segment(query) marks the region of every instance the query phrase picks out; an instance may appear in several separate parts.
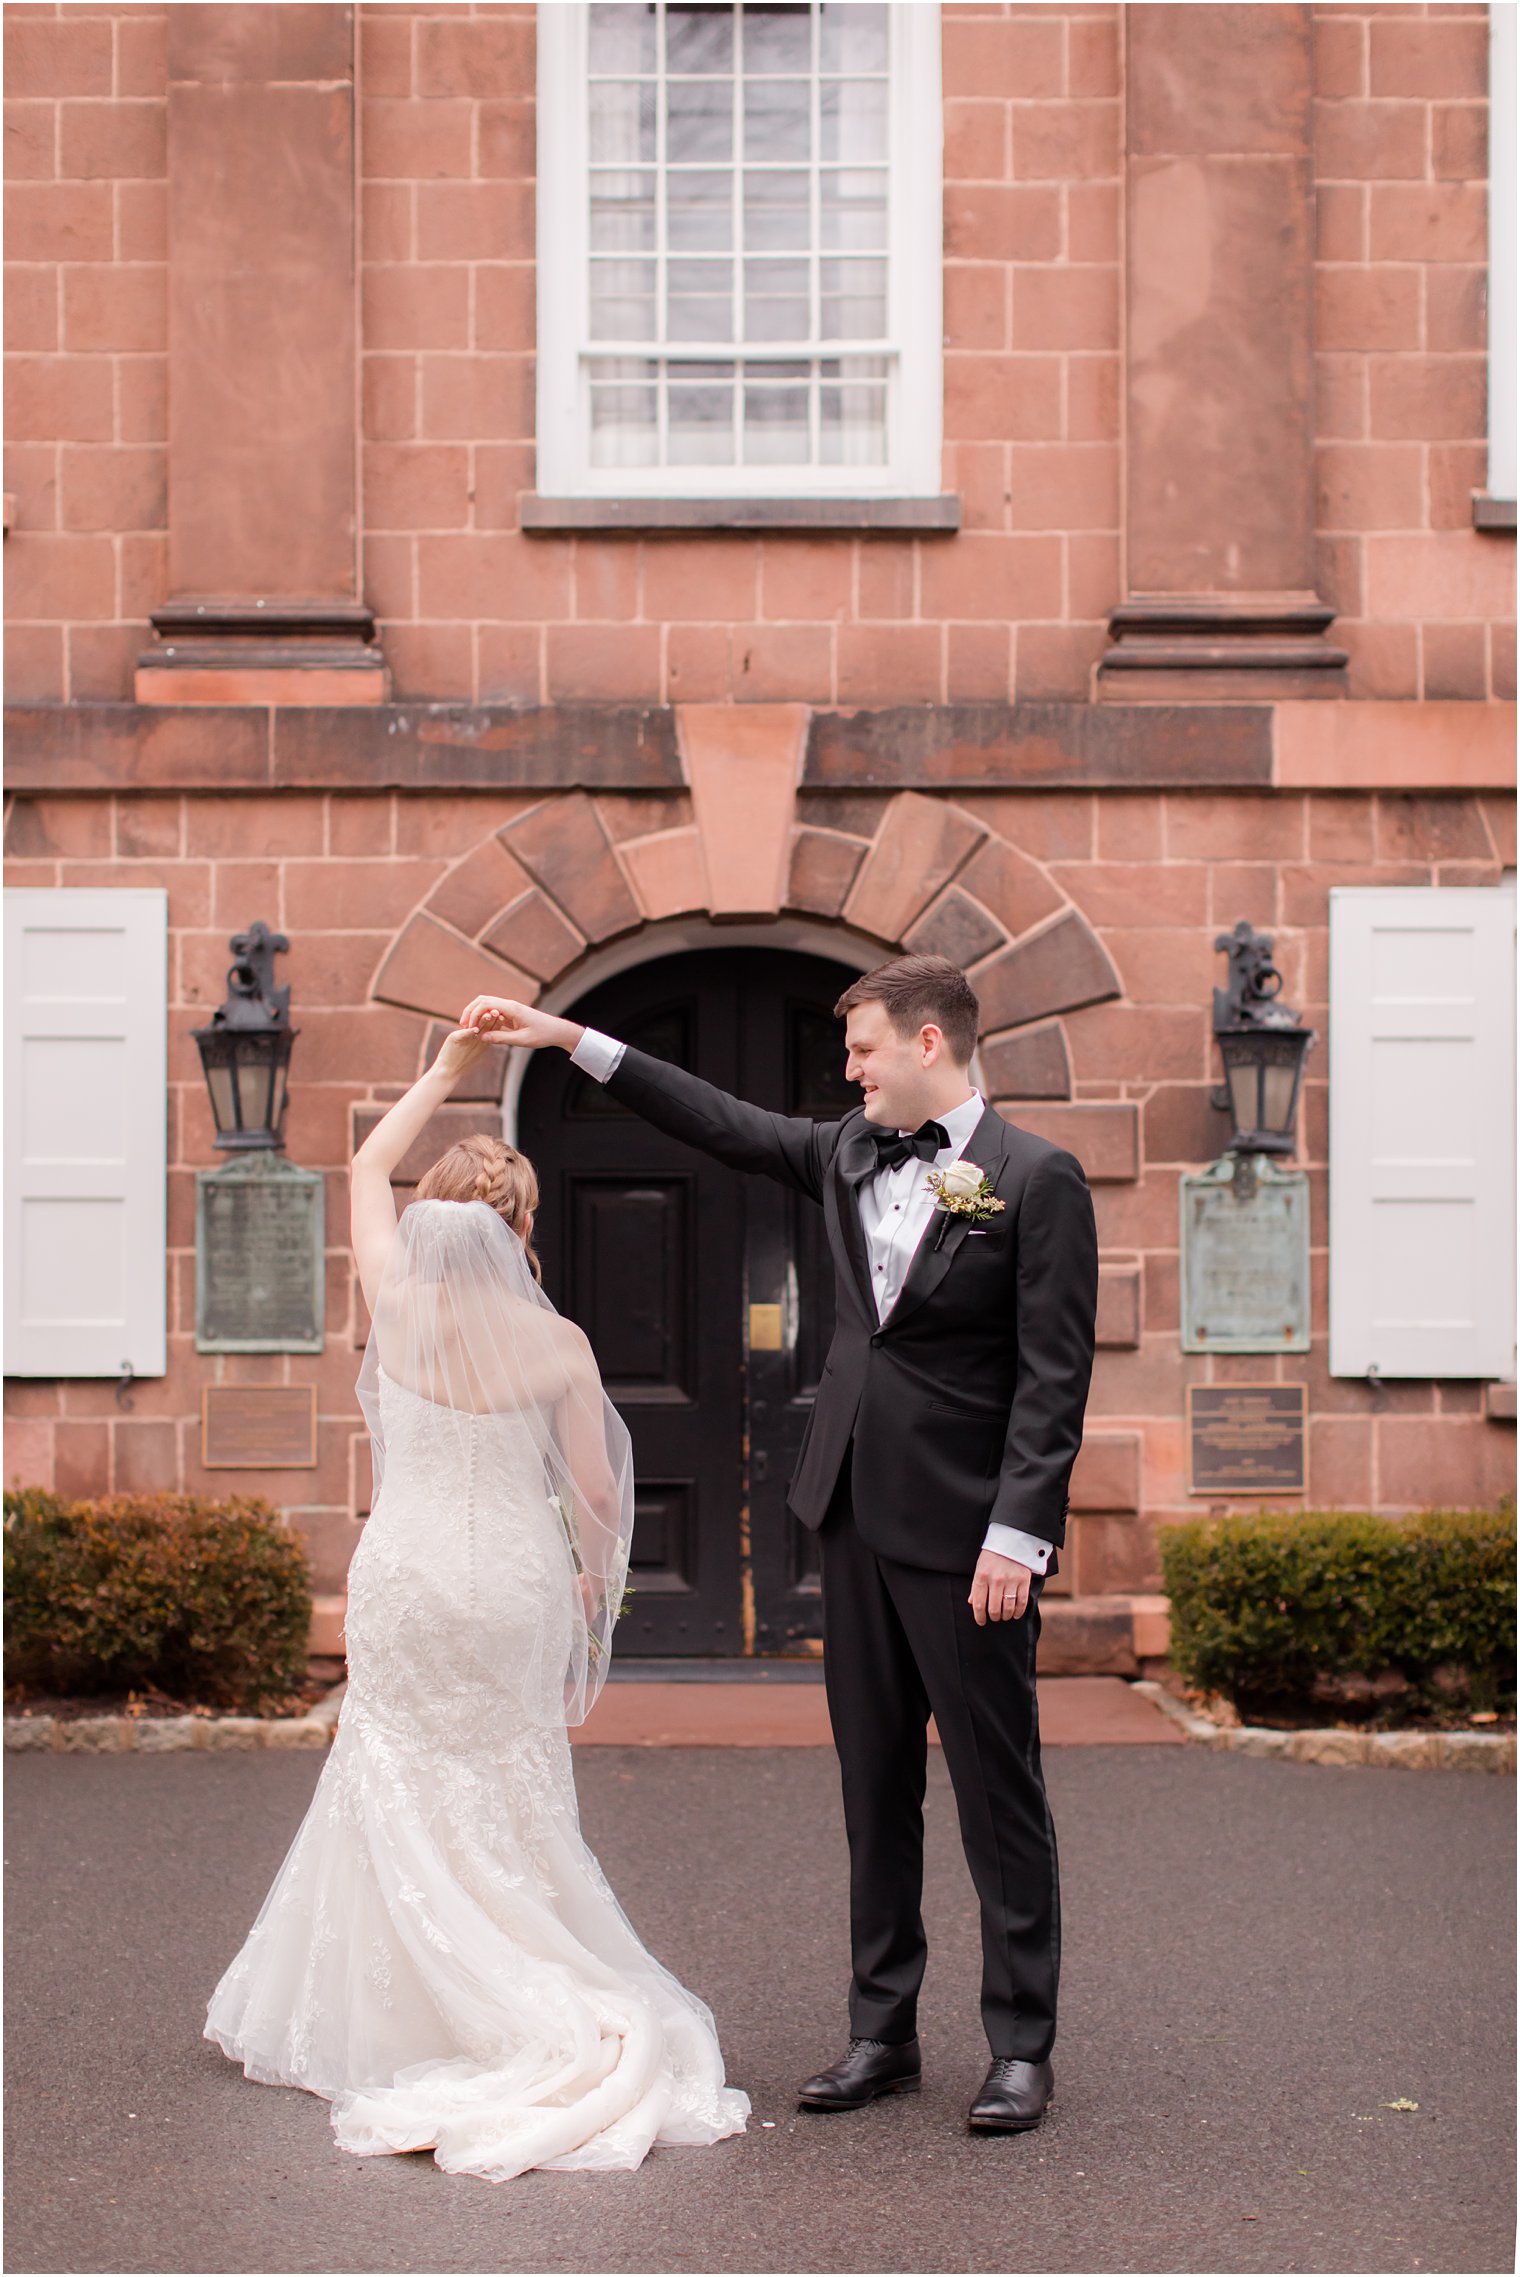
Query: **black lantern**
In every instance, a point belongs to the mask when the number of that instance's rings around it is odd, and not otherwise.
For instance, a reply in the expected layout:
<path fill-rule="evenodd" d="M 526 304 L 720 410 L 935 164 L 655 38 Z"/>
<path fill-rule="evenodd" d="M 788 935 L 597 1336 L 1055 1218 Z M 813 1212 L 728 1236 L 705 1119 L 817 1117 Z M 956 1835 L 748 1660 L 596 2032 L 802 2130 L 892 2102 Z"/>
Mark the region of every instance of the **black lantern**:
<path fill-rule="evenodd" d="M 1238 1154 L 1288 1155 L 1294 1150 L 1296 1117 L 1304 1063 L 1316 1032 L 1301 1025 L 1296 1014 L 1278 1002 L 1282 976 L 1271 963 L 1273 944 L 1242 920 L 1231 933 L 1217 936 L 1215 946 L 1230 958 L 1229 986 L 1214 991 L 1214 1030 L 1227 1078 L 1214 1103 L 1229 1110 L 1234 1128 L 1228 1151 Z"/>
<path fill-rule="evenodd" d="M 259 922 L 232 938 L 230 944 L 235 961 L 228 971 L 228 997 L 207 1026 L 193 1031 L 203 1064 L 217 1129 L 216 1146 L 225 1151 L 273 1151 L 282 1148 L 289 1062 L 296 1033 L 289 1021 L 289 987 L 274 987 L 274 956 L 289 951 L 288 939 Z"/>

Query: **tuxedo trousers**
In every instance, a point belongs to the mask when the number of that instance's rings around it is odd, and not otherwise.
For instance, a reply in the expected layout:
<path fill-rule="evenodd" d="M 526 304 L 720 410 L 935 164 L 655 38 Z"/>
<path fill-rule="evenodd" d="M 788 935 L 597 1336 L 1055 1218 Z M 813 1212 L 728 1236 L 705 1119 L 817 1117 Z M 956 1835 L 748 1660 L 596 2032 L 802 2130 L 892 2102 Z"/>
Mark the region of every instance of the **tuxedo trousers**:
<path fill-rule="evenodd" d="M 981 2015 L 992 2055 L 1038 2061 L 1049 2055 L 1055 2035 L 1060 1933 L 1057 1847 L 1041 1769 L 1035 1674 L 1040 1576 L 1023 1618 L 977 1625 L 968 1600 L 971 1577 L 920 1568 L 881 1556 L 861 1539 L 850 1502 L 848 1461 L 820 1533 L 827 1698 L 841 1772 L 850 1864 L 851 2034 L 896 2043 L 912 2038 L 927 1949 L 921 1910 L 928 1717 L 933 1714 L 956 1802 L 963 1846 L 980 1906 L 983 1961 Z"/>

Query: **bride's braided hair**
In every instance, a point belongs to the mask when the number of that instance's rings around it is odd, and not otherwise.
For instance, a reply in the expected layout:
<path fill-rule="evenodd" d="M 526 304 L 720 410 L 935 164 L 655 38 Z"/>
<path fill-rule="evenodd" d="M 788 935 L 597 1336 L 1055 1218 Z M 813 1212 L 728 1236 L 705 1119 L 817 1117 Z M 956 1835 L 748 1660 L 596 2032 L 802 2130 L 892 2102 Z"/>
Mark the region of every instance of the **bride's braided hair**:
<path fill-rule="evenodd" d="M 466 1202 L 485 1201 L 524 1241 L 525 1254 L 536 1280 L 542 1281 L 539 1260 L 523 1229 L 539 1204 L 539 1185 L 531 1161 L 498 1137 L 476 1132 L 454 1145 L 429 1169 L 416 1188 L 417 1198 Z"/>

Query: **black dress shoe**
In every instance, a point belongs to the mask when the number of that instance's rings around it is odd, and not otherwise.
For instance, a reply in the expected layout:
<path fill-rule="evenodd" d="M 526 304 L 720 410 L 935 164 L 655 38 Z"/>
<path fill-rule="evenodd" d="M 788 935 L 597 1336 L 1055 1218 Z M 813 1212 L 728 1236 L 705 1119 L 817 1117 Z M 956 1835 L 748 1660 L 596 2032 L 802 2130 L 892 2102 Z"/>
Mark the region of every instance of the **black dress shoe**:
<path fill-rule="evenodd" d="M 861 2108 L 881 2096 L 919 2092 L 921 2084 L 921 2058 L 917 2039 L 899 2044 L 888 2044 L 875 2039 L 852 2037 L 846 2053 L 836 2065 L 807 2080 L 799 2090 L 800 2108 L 818 2111 L 835 2111 Z"/>
<path fill-rule="evenodd" d="M 969 2122 L 973 2131 L 1008 2133 L 1027 2131 L 1037 2126 L 1052 2096 L 1054 2083 L 1053 2068 L 1048 2059 L 1036 2063 L 1018 2059 L 993 2059 L 982 2088 L 970 2111 Z"/>

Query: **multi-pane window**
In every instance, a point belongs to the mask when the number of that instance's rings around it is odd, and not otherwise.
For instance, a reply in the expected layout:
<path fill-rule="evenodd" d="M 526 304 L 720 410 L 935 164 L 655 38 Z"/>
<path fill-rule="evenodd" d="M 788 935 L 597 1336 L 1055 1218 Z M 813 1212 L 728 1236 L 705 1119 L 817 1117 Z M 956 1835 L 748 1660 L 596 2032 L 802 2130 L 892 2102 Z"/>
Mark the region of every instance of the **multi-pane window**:
<path fill-rule="evenodd" d="M 601 491 L 931 490 L 938 487 L 938 171 L 937 10 L 876 0 L 759 0 L 759 4 L 690 4 L 690 0 L 617 0 L 540 11 L 545 71 L 541 136 L 545 221 L 540 283 L 549 468 L 539 487 Z"/>

